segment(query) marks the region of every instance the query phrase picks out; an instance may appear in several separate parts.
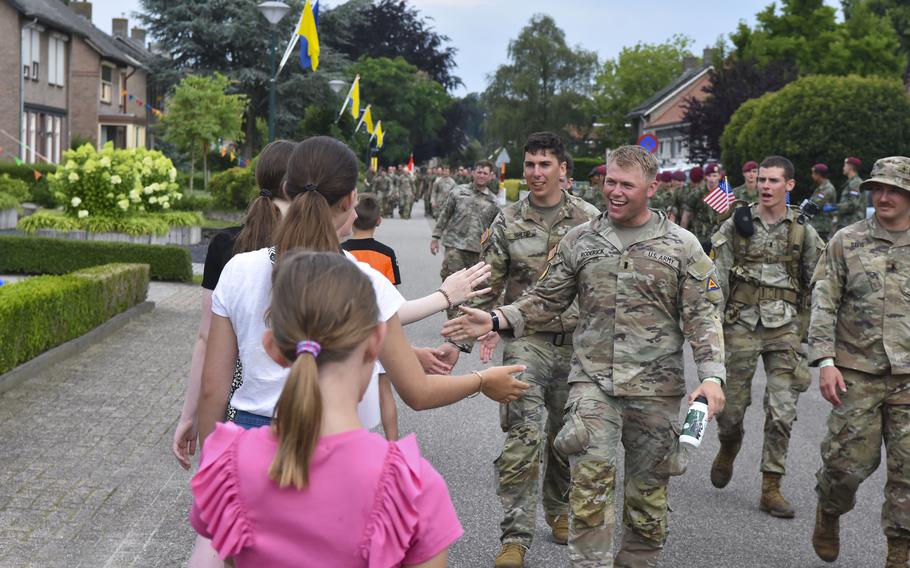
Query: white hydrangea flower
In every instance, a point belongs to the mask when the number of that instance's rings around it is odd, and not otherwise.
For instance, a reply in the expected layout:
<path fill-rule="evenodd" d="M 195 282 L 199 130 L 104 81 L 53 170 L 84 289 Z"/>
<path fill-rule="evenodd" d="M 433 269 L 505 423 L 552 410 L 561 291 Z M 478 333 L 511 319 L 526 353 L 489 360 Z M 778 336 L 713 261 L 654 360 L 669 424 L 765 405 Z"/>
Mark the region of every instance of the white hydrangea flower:
<path fill-rule="evenodd" d="M 77 164 L 72 160 L 68 160 L 65 166 L 66 171 L 67 170 L 71 170 L 76 168 Z"/>
<path fill-rule="evenodd" d="M 171 167 L 169 172 L 168 174 L 171 182 L 175 182 L 177 176 L 177 172 L 176 168 Z"/>
<path fill-rule="evenodd" d="M 143 190 L 143 192 L 148 195 L 148 194 L 152 194 L 156 189 L 155 184 L 150 184 L 152 185 L 146 186 Z"/>
<path fill-rule="evenodd" d="M 158 201 L 157 197 L 153 196 L 149 197 L 148 201 L 150 204 L 154 204 Z"/>
<path fill-rule="evenodd" d="M 110 167 L 111 163 L 110 157 L 104 156 L 99 160 L 100 165 L 106 168 Z"/>
<path fill-rule="evenodd" d="M 70 202 L 72 207 L 78 207 L 82 202 L 81 198 L 77 197 L 73 197 Z"/>
<path fill-rule="evenodd" d="M 71 172 L 68 177 L 67 179 L 71 182 L 77 182 L 79 179 L 79 175 L 75 172 Z"/>
<path fill-rule="evenodd" d="M 95 161 L 90 159 L 86 161 L 83 165 L 83 170 L 88 173 L 92 172 L 96 169 L 97 165 Z"/>
<path fill-rule="evenodd" d="M 162 208 L 164 209 L 168 209 L 171 207 L 170 203 L 165 202 L 165 203 L 162 204 Z"/>
<path fill-rule="evenodd" d="M 125 199 L 124 199 L 117 202 L 118 207 L 125 211 L 129 208 L 129 200 Z"/>
<path fill-rule="evenodd" d="M 115 174 L 111 176 L 111 180 L 110 181 L 112 185 L 116 185 L 121 184 L 122 180 L 120 176 Z"/>
<path fill-rule="evenodd" d="M 78 213 L 78 218 L 84 218 L 88 216 L 89 216 L 89 212 L 86 210 L 79 210 Z"/>

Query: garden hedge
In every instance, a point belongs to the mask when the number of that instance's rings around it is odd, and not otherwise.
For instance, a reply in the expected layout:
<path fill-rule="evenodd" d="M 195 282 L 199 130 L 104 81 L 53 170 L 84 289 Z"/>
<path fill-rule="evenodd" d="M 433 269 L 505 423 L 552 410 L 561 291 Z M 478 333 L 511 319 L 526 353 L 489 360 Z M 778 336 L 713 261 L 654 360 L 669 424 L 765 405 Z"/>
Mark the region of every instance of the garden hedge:
<path fill-rule="evenodd" d="M 150 265 L 150 279 L 187 282 L 192 279 L 192 265 L 188 249 L 175 246 L 150 245 L 115 242 L 69 240 L 38 237 L 8 236 L 3 234 L 0 238 L 0 274 L 64 274 L 80 269 L 112 262 L 139 263 Z"/>
<path fill-rule="evenodd" d="M 0 287 L 0 351 L 0 374 L 5 372 L 55 346 L 80 336 L 108 320 L 115 315 L 145 300 L 149 281 L 149 266 L 144 264 L 108 264 L 82 270 L 61 276 L 41 276 L 6 285 Z"/>

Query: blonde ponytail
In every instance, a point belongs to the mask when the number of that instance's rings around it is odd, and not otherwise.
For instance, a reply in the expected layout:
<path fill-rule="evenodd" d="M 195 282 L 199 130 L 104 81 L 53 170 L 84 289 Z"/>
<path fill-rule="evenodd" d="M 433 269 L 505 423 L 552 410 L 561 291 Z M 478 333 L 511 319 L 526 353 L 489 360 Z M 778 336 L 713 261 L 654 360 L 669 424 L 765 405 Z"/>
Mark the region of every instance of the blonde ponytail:
<path fill-rule="evenodd" d="M 294 362 L 276 407 L 272 422 L 279 441 L 278 450 L 269 469 L 269 477 L 282 488 L 292 485 L 298 490 L 307 487 L 309 480 L 309 462 L 318 442 L 323 412 L 321 395 L 318 380 L 318 369 L 315 355 L 306 352 L 300 354 Z"/>

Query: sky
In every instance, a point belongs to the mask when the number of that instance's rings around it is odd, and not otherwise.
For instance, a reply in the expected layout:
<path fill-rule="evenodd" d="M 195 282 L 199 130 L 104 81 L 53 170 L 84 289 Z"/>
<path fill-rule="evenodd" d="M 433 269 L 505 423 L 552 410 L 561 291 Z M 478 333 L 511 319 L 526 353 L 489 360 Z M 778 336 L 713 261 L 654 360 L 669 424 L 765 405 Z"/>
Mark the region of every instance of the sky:
<path fill-rule="evenodd" d="M 483 91 L 489 75 L 508 60 L 507 52 L 509 41 L 514 39 L 535 13 L 549 14 L 565 33 L 567 42 L 596 52 L 601 61 L 616 57 L 624 47 L 640 43 L 661 43 L 676 34 L 685 34 L 694 40 L 693 53 L 700 55 L 703 48 L 713 46 L 719 36 L 728 36 L 742 19 L 754 26 L 755 14 L 769 4 L 772 0 L 692 0 L 685 2 L 674 0 L 563 0 L 559 2 L 539 0 L 409 0 L 410 4 L 432 19 L 436 31 L 450 37 L 450 44 L 457 49 L 455 75 L 462 79 L 464 86 L 454 91 L 456 95 Z M 130 27 L 140 24 L 132 14 L 141 10 L 140 0 L 93 0 L 93 21 L 98 28 L 110 33 L 112 18 L 125 16 L 130 19 Z M 328 7 L 342 3 L 337 0 L 319 0 Z M 838 0 L 825 0 L 826 4 L 839 8 Z"/>

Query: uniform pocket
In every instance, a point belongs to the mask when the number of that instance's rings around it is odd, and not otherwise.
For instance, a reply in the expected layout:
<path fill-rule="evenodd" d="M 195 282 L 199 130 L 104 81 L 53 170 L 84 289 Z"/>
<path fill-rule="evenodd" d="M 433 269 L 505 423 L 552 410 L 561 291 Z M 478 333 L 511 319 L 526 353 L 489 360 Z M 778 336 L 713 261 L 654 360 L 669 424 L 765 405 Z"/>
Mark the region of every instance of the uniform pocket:
<path fill-rule="evenodd" d="M 689 456 L 687 447 L 679 442 L 679 438 L 681 431 L 679 427 L 675 422 L 671 422 L 670 427 L 674 439 L 668 459 L 668 472 L 670 476 L 682 476 L 687 470 Z"/>
<path fill-rule="evenodd" d="M 590 441 L 589 434 L 582 419 L 577 412 L 577 402 L 571 405 L 565 416 L 563 425 L 553 442 L 553 448 L 565 457 L 580 454 L 586 450 Z"/>
<path fill-rule="evenodd" d="M 905 297 L 906 297 L 910 298 L 910 278 L 907 278 L 901 288 L 901 290 Z"/>

